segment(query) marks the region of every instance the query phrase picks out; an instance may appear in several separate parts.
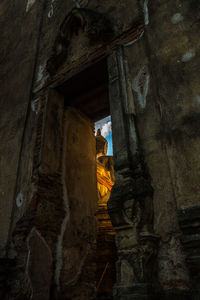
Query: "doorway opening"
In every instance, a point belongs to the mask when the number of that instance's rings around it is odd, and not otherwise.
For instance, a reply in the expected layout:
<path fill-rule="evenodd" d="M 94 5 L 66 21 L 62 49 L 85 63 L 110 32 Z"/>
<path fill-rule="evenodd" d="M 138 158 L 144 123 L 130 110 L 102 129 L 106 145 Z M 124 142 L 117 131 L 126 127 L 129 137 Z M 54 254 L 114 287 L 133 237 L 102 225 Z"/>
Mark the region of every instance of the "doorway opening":
<path fill-rule="evenodd" d="M 107 209 L 107 203 L 110 197 L 111 191 L 115 181 L 114 174 L 114 169 L 112 143 L 112 135 L 111 120 L 110 116 L 95 123 L 96 139 L 96 147 L 97 179 L 97 192 L 98 196 L 97 219 L 98 223 L 97 238 L 97 268 L 96 272 L 97 292 L 97 299 L 112 299 L 112 288 L 115 282 L 115 272 L 116 253 L 115 238 L 115 234 Z"/>
<path fill-rule="evenodd" d="M 114 169 L 112 151 L 112 137 L 110 113 L 108 87 L 108 81 L 107 64 L 106 60 L 102 60 L 76 75 L 61 85 L 56 89 L 64 96 L 65 102 L 65 120 L 66 126 L 64 151 L 66 151 L 65 160 L 66 168 L 65 181 L 67 188 L 70 213 L 71 216 L 67 225 L 63 243 L 64 253 L 62 278 L 64 290 L 70 299 L 82 299 L 87 300 L 92 299 L 111 300 L 113 287 L 116 280 L 115 264 L 117 257 L 115 242 L 115 235 L 107 209 L 107 205 L 114 182 Z M 108 129 L 105 135 L 105 126 Z"/>

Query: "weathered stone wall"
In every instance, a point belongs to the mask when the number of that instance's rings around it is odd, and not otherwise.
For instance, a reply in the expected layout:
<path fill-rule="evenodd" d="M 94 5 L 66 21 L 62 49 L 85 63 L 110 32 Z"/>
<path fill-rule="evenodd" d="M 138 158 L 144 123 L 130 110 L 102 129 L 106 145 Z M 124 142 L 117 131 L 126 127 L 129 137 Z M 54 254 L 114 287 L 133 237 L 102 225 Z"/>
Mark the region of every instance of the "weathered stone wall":
<path fill-rule="evenodd" d="M 33 156 L 37 118 L 40 110 L 40 94 L 36 94 L 35 99 L 32 95 L 32 91 L 36 92 L 40 90 L 48 79 L 48 75 L 45 69 L 47 61 L 50 57 L 52 53 L 52 49 L 58 33 L 60 26 L 65 18 L 76 5 L 73 1 L 43 1 L 39 2 L 35 1 L 17 1 L 14 5 L 7 1 L 1 2 L 1 38 L 2 42 L 1 55 L 2 59 L 1 72 L 2 86 L 1 93 L 2 137 L 1 150 L 3 159 L 1 161 L 1 194 L 2 200 L 1 205 L 2 217 L 1 234 L 2 256 L 4 253 L 5 245 L 7 241 L 11 214 L 18 215 L 14 221 L 14 225 L 18 217 L 22 216 L 27 203 L 31 197 L 31 181 Z M 113 37 L 116 37 L 129 29 L 133 21 L 139 19 L 138 14 L 137 5 L 131 1 L 122 2 L 116 7 L 114 1 L 97 3 L 99 1 L 94 1 L 89 4 L 88 8 L 106 16 L 113 25 Z M 97 49 L 102 47 L 103 42 L 97 44 L 92 46 L 81 37 L 81 30 L 78 30 L 80 34 L 76 35 L 69 50 L 69 58 L 66 65 L 72 69 L 74 65 L 80 65 L 81 59 L 86 62 L 89 54 Z M 16 199 L 18 194 L 22 198 L 23 204 L 20 208 L 16 207 Z M 127 10 L 126 24 L 122 17 L 126 10 Z M 73 50 L 77 49 L 77 53 Z"/>
<path fill-rule="evenodd" d="M 154 232 L 160 235 L 160 244 L 158 250 L 158 281 L 162 289 L 169 292 L 173 290 L 186 291 L 192 283 L 198 291 L 198 285 L 190 278 L 198 279 L 199 270 L 190 266 L 199 263 L 198 247 L 199 239 L 199 217 L 195 212 L 199 205 L 199 99 L 200 95 L 199 84 L 199 4 L 197 0 L 185 1 L 160 0 L 152 1 L 134 1 L 130 0 L 118 1 L 89 1 L 85 10 L 72 9 L 76 7 L 74 1 L 48 0 L 49 1 L 19 0 L 14 2 L 3 0 L 0 5 L 1 64 L 0 69 L 2 83 L 0 92 L 1 104 L 0 153 L 1 157 L 0 192 L 0 255 L 2 259 L 1 280 L 4 290 L 14 288 L 12 296 L 1 293 L 3 298 L 14 299 L 23 299 L 20 288 L 24 286 L 24 297 L 35 291 L 31 289 L 29 274 L 33 260 L 39 260 L 47 253 L 46 267 L 56 271 L 56 244 L 66 214 L 63 199 L 62 165 L 63 111 L 63 97 L 57 94 L 53 96 L 56 102 L 52 102 L 48 87 L 53 88 L 101 55 L 109 55 L 116 44 L 125 44 L 124 52 L 129 72 L 127 83 L 129 96 L 134 99 L 124 114 L 126 124 L 115 123 L 114 149 L 117 161 L 116 167 L 119 171 L 123 164 L 129 167 L 129 160 L 135 149 L 135 131 L 133 124 L 136 124 L 139 147 L 146 167 L 149 173 L 148 182 L 154 190 L 150 192 L 154 208 Z M 50 274 L 45 290 L 48 295 L 50 287 L 54 292 L 55 274 Z M 41 256 L 37 256 L 31 240 L 35 240 L 43 251 Z M 55 50 L 64 45 L 60 55 L 55 60 Z M 36 287 L 35 274 L 39 271 L 34 268 L 32 279 Z M 26 264 L 29 260 L 29 254 L 33 256 L 30 259 L 30 268 L 26 269 Z M 119 135 L 121 124 L 125 134 Z M 115 113 L 120 119 L 120 110 L 116 109 Z M 128 141 L 129 151 L 123 150 Z M 14 278 L 5 277 L 12 272 Z M 190 284 L 186 264 L 189 268 Z M 7 240 L 7 260 L 5 257 Z M 104 38 L 106 29 L 109 34 Z M 127 176 L 119 172 L 119 176 Z M 129 207 L 125 208 L 129 215 Z M 32 255 L 29 248 L 33 247 Z M 18 255 L 17 262 L 13 259 Z M 196 249 L 193 253 L 190 248 Z M 126 38 L 132 33 L 131 38 Z M 50 185 L 52 190 L 48 191 Z"/>
<path fill-rule="evenodd" d="M 199 64 L 199 46 L 197 34 L 197 27 L 199 27 L 199 4 L 195 1 L 188 2 L 177 1 L 176 4 L 163 1 L 155 1 L 148 5 L 145 15 L 146 23 L 146 31 L 142 39 L 126 50 L 127 56 L 130 63 L 130 69 L 138 129 L 145 159 L 149 168 L 154 190 L 154 226 L 156 233 L 160 234 L 161 238 L 160 250 L 158 255 L 159 265 L 158 269 L 160 282 L 164 289 L 188 289 L 189 283 L 188 272 L 184 264 L 185 256 L 180 242 L 181 234 L 178 219 L 177 210 L 198 205 L 199 184 L 198 180 L 199 160 L 198 152 L 199 144 L 198 120 L 199 108 L 198 98 L 199 92 L 197 64 Z"/>
<path fill-rule="evenodd" d="M 13 207 L 16 207 L 16 198 L 18 193 L 22 193 L 24 201 L 21 206 L 25 206 L 27 190 L 25 186 L 32 171 L 30 156 L 31 152 L 32 131 L 29 127 L 29 136 L 27 141 L 24 132 L 27 125 L 27 113 L 30 113 L 31 90 L 33 82 L 33 78 L 38 42 L 42 11 L 42 3 L 37 1 L 30 11 L 26 11 L 26 1 L 16 1 L 15 3 L 8 1 L 1 1 L 0 8 L 0 12 L 1 19 L 0 24 L 1 47 L 0 51 L 1 63 L 0 69 L 1 77 L 1 87 L 0 92 L 1 104 L 1 122 L 0 137 L 1 141 L 0 150 L 1 161 L 0 170 L 1 170 L 0 177 L 0 242 L 1 256 L 5 255 L 5 247 L 7 240 Z M 22 160 L 26 166 L 24 170 L 25 177 L 23 181 L 23 186 L 16 186 L 16 182 Z M 27 152 L 22 152 L 22 145 L 25 141 Z"/>
<path fill-rule="evenodd" d="M 71 32 L 69 39 L 69 46 L 67 43 L 67 54 L 65 58 L 66 62 L 64 68 L 70 70 L 78 66 L 81 68 L 81 64 L 87 63 L 88 57 L 101 52 L 102 48 L 105 43 L 104 38 L 102 40 L 102 35 L 98 36 L 98 32 L 92 33 L 95 27 L 99 28 L 104 27 L 104 22 L 109 23 L 107 28 L 105 27 L 103 35 L 105 35 L 110 32 L 110 38 L 108 34 L 107 40 L 111 41 L 113 39 L 118 37 L 131 28 L 134 24 L 138 24 L 140 18 L 137 3 L 130 0 L 121 1 L 116 5 L 115 1 L 90 1 L 81 14 L 84 16 L 89 16 L 89 23 L 84 25 L 89 26 L 91 31 L 91 35 L 93 34 L 92 40 L 88 40 L 88 37 L 82 34 L 86 29 L 81 28 L 80 24 L 74 23 L 71 28 L 70 25 L 66 25 Z M 72 10 L 77 8 L 74 1 L 46 1 L 46 7 L 43 18 L 43 24 L 41 36 L 39 56 L 38 57 L 37 64 L 36 79 L 34 87 L 35 92 L 41 89 L 48 80 L 48 76 L 46 69 L 47 62 L 52 54 L 52 49 L 53 49 L 59 33 L 62 22 L 70 17 Z M 122 18 L 126 12 L 126 19 Z"/>
<path fill-rule="evenodd" d="M 65 198 L 66 212 L 66 216 L 63 222 L 60 237 L 63 239 L 60 251 L 60 260 L 62 260 L 62 264 L 60 264 L 60 276 L 57 283 L 60 288 L 60 293 L 58 299 L 75 299 L 80 300 L 95 299 L 95 292 L 96 286 L 95 275 L 96 267 L 95 263 L 96 243 L 96 219 L 95 214 L 97 207 L 96 167 L 96 148 L 93 123 L 76 110 L 67 109 L 65 119 L 66 124 L 65 129 L 65 137 L 64 150 L 65 152 L 63 164 L 65 165 L 64 183 L 66 190 Z"/>
<path fill-rule="evenodd" d="M 167 4 L 159 1 L 151 6 L 149 12 L 151 16 L 151 22 L 148 31 L 148 41 L 150 56 L 150 64 L 153 75 L 158 79 L 154 81 L 157 88 L 157 98 L 160 104 L 161 124 L 160 132 L 158 132 L 158 139 L 165 142 L 168 155 L 169 167 L 171 173 L 176 201 L 178 208 L 184 208 L 193 205 L 198 205 L 198 196 L 200 187 L 197 174 L 199 167 L 199 161 L 197 152 L 199 147 L 198 115 L 199 111 L 199 86 L 198 82 L 199 48 L 200 46 L 197 33 L 199 26 L 199 11 L 200 7 L 198 1 L 177 1 L 175 8 L 172 1 Z M 159 70 L 155 67 L 159 64 Z M 161 24 L 158 31 L 158 24 Z"/>

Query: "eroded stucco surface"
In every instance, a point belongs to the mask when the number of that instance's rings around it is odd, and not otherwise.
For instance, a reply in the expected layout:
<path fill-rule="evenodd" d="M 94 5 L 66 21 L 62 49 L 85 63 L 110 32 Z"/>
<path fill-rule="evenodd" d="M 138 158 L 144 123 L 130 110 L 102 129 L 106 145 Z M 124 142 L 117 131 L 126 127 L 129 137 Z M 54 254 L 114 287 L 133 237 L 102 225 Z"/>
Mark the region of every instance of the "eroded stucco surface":
<path fill-rule="evenodd" d="M 13 205 L 16 206 L 16 197 L 19 192 L 23 193 L 27 192 L 25 186 L 32 169 L 31 163 L 28 159 L 30 155 L 30 148 L 32 133 L 31 128 L 29 131 L 29 142 L 26 142 L 27 152 L 22 154 L 22 144 L 24 140 L 24 129 L 26 125 L 25 121 L 27 116 L 27 110 L 30 96 L 36 53 L 36 49 L 39 27 L 41 6 L 39 2 L 32 8 L 32 12 L 28 15 L 26 13 L 26 5 L 25 1 L 19 1 L 15 4 L 8 1 L 2 1 L 0 5 L 1 27 L 0 31 L 1 39 L 1 47 L 0 51 L 1 61 L 1 65 L 0 69 L 1 75 L 1 123 L 0 136 L 1 140 L 0 153 L 1 159 L 0 172 L 0 218 L 1 222 L 0 229 L 0 249 L 2 249 L 2 255 L 6 254 L 4 251 L 7 240 Z M 15 187 L 21 159 L 26 160 L 26 178 L 19 189 Z"/>
<path fill-rule="evenodd" d="M 200 118 L 199 61 L 199 1 L 166 1 L 162 0 L 150 1 L 94 1 L 83 1 L 84 9 L 80 10 L 81 1 L 18 1 L 14 3 L 5 0 L 0 3 L 1 64 L 0 69 L 2 83 L 0 93 L 1 100 L 0 155 L 0 255 L 2 259 L 1 279 L 2 299 L 11 290 L 10 299 L 20 299 L 31 293 L 31 282 L 25 270 L 32 268 L 27 263 L 28 254 L 27 243 L 34 227 L 36 231 L 33 237 L 41 250 L 41 256 L 47 254 L 46 266 L 50 269 L 52 255 L 53 267 L 53 275 L 47 278 L 47 291 L 51 285 L 51 294 L 63 297 L 77 297 L 85 288 L 86 281 L 90 285 L 90 270 L 83 266 L 92 264 L 90 249 L 95 233 L 88 234 L 88 230 L 95 220 L 89 215 L 94 208 L 90 192 L 85 188 L 88 184 L 87 179 L 90 168 L 86 168 L 82 182 L 76 169 L 70 170 L 71 161 L 63 155 L 64 131 L 64 96 L 54 91 L 55 86 L 62 82 L 102 55 L 110 56 L 119 45 L 123 45 L 123 56 L 109 68 L 109 85 L 116 80 L 120 83 L 109 93 L 112 100 L 113 134 L 116 177 L 121 186 L 118 190 L 121 196 L 128 185 L 131 190 L 133 181 L 123 182 L 124 178 L 131 178 L 130 164 L 136 177 L 135 161 L 138 163 L 138 153 L 144 171 L 142 184 L 137 183 L 141 193 L 148 184 L 149 192 L 142 217 L 154 233 L 159 242 L 156 249 L 157 283 L 161 289 L 161 296 L 164 289 L 167 295 L 179 290 L 184 300 L 186 290 L 192 287 L 197 291 L 198 274 L 198 245 L 198 214 L 200 185 L 199 180 L 199 122 Z M 126 287 L 135 283 L 134 270 L 128 260 L 122 259 L 118 265 L 119 280 Z M 77 154 L 77 134 L 75 131 L 67 150 L 74 142 L 75 152 L 70 154 L 78 171 L 78 164 L 84 169 L 83 161 L 88 158 L 88 153 L 94 154 L 89 146 L 82 149 L 81 156 Z M 118 246 L 124 248 L 137 243 L 137 230 L 122 229 L 118 237 Z M 124 196 L 118 199 L 129 221 L 133 209 L 134 199 L 129 199 L 124 203 Z M 126 289 L 126 295 L 122 290 L 117 297 L 122 300 L 133 292 Z M 33 246 L 33 260 L 42 260 L 37 254 L 37 247 Z M 48 72 L 47 63 L 53 57 L 53 72 Z M 101 36 L 105 29 L 109 29 L 109 34 L 106 40 Z M 75 184 L 79 179 L 82 190 L 77 190 Z M 7 273 L 18 274 L 12 278 L 7 280 Z M 84 206 L 84 197 L 90 199 L 88 206 Z M 57 59 L 61 46 L 62 60 Z M 87 293 L 83 291 L 83 298 L 87 299 Z M 16 279 L 23 284 L 16 285 Z M 63 170 L 64 159 L 67 164 Z M 71 209 L 71 224 L 69 219 Z M 135 160 L 129 161 L 132 156 Z"/>
<path fill-rule="evenodd" d="M 67 188 L 68 216 L 63 238 L 62 251 L 62 266 L 60 277 L 60 281 L 62 289 L 62 293 L 59 297 L 63 299 L 93 299 L 95 292 L 95 262 L 96 240 L 96 221 L 95 214 L 97 207 L 96 165 L 96 149 L 95 138 L 93 132 L 93 126 L 92 122 L 75 110 L 68 110 L 65 117 L 66 123 L 66 145 L 63 146 L 66 148 L 65 163 L 66 167 L 65 184 Z"/>

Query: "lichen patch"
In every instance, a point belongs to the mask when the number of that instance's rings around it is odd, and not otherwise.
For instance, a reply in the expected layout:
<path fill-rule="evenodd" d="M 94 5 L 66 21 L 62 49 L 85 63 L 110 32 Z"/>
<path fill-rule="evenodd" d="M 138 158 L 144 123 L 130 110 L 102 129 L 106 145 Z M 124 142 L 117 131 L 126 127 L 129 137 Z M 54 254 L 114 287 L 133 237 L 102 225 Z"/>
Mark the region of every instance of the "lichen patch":
<path fill-rule="evenodd" d="M 52 3 L 50 9 L 48 13 L 48 18 L 49 18 L 53 17 L 54 11 L 53 5 Z"/>
<path fill-rule="evenodd" d="M 196 101 L 196 103 L 200 104 L 200 95 L 196 95 L 195 99 Z"/>
<path fill-rule="evenodd" d="M 195 49 L 191 49 L 188 51 L 183 55 L 181 60 L 183 61 L 181 62 L 187 62 L 191 60 L 196 54 L 194 50 Z"/>
<path fill-rule="evenodd" d="M 146 105 L 146 99 L 148 92 L 149 86 L 150 76 L 147 71 L 146 68 L 146 66 L 144 66 L 138 73 L 134 78 L 133 81 L 132 86 L 133 90 L 137 93 L 138 99 L 139 104 L 142 109 L 145 109 Z"/>
<path fill-rule="evenodd" d="M 185 19 L 184 18 L 181 14 L 182 13 L 176 13 L 172 16 L 171 20 L 172 24 L 177 24 Z"/>

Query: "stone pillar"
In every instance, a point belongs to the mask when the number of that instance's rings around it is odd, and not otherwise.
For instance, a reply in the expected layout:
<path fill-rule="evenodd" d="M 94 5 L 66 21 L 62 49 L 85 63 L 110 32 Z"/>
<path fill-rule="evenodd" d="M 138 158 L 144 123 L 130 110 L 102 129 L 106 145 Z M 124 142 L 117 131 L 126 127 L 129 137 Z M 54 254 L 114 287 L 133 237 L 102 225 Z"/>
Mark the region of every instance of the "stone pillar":
<path fill-rule="evenodd" d="M 159 238 L 153 231 L 153 189 L 151 185 L 149 176 L 138 140 L 135 122 L 134 106 L 131 92 L 129 89 L 129 82 L 127 65 L 124 59 L 123 47 L 119 46 L 108 59 L 109 85 L 110 105 L 113 133 L 114 166 L 115 170 L 115 184 L 112 190 L 110 199 L 108 202 L 108 210 L 114 227 L 116 232 L 116 244 L 118 252 L 117 273 L 117 281 L 114 290 L 114 299 L 118 300 L 141 299 L 150 299 L 151 289 L 155 276 L 157 245 Z"/>

